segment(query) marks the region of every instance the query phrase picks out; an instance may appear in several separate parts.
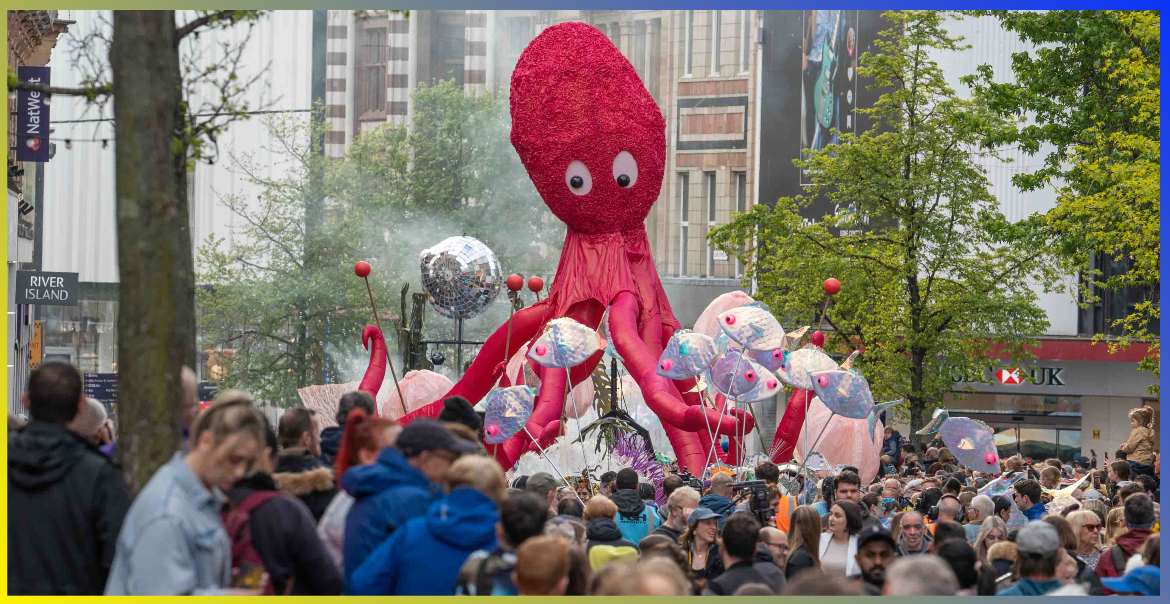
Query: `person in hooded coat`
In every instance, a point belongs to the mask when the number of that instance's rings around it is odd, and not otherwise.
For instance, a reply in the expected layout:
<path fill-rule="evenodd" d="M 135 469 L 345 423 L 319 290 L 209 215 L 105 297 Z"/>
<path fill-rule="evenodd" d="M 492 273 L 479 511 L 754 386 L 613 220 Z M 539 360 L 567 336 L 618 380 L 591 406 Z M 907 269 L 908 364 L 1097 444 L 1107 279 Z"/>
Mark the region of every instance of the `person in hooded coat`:
<path fill-rule="evenodd" d="M 616 480 L 617 490 L 610 498 L 619 510 L 614 519 L 624 539 L 636 543 L 651 533 L 660 525 L 656 507 L 648 504 L 643 500 L 639 492 L 638 474 L 632 469 L 626 468 L 619 471 Z"/>
<path fill-rule="evenodd" d="M 586 504 L 583 517 L 587 527 L 587 551 L 597 545 L 608 545 L 618 547 L 630 547 L 637 551 L 637 544 L 623 537 L 622 533 L 614 519 L 618 511 L 617 505 L 610 499 L 603 495 L 595 495 Z"/>
<path fill-rule="evenodd" d="M 342 486 L 355 500 L 347 516 L 343 547 L 343 562 L 347 581 L 366 558 L 396 530 L 412 519 L 425 515 L 432 504 L 443 496 L 443 487 L 450 467 L 460 455 L 476 451 L 476 445 L 456 436 L 439 421 L 427 418 L 421 418 L 409 423 L 397 437 L 394 448 L 385 448 L 372 465 L 349 468 L 342 479 Z"/>
<path fill-rule="evenodd" d="M 884 437 L 881 455 L 889 456 L 895 465 L 899 464 L 902 447 L 905 441 L 901 434 L 890 426 L 886 426 L 884 430 Z"/>
<path fill-rule="evenodd" d="M 130 503 L 118 466 L 87 441 L 65 427 L 87 403 L 83 395 L 81 375 L 71 365 L 47 362 L 31 373 L 23 403 L 31 412 L 31 421 L 21 432 L 8 435 L 8 595 L 99 595 L 103 592 L 115 554 L 117 538 Z"/>
<path fill-rule="evenodd" d="M 362 409 L 367 417 L 376 417 L 376 402 L 370 394 L 360 391 L 354 391 L 343 395 L 339 401 L 337 413 L 335 417 L 338 425 L 325 428 L 320 435 L 320 461 L 327 467 L 331 468 L 335 466 L 337 456 L 341 446 L 346 420 L 350 413 L 355 409 Z"/>
<path fill-rule="evenodd" d="M 468 557 L 477 550 L 495 548 L 497 544 L 497 523 L 500 517 L 497 505 L 505 496 L 507 487 L 502 469 L 495 460 L 480 456 L 467 456 L 454 463 L 448 476 L 449 493 L 429 508 L 425 516 L 410 520 L 372 553 L 354 572 L 345 593 L 355 595 L 452 595 L 462 566 Z"/>

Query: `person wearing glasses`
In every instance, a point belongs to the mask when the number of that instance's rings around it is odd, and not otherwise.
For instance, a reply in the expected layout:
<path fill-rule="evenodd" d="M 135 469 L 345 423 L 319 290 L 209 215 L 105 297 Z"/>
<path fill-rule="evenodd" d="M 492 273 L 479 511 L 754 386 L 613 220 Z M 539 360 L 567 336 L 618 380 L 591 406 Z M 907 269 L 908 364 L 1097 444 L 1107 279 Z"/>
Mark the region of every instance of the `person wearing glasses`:
<path fill-rule="evenodd" d="M 1103 527 L 1098 515 L 1094 512 L 1086 510 L 1078 510 L 1069 514 L 1067 519 L 1074 533 L 1077 537 L 1077 548 L 1074 555 L 1095 571 L 1099 557 L 1103 549 L 1101 536 Z"/>
<path fill-rule="evenodd" d="M 759 544 L 768 549 L 772 556 L 773 563 L 783 570 L 786 566 L 789 554 L 788 538 L 786 533 L 774 527 L 766 526 L 760 530 L 759 539 Z"/>

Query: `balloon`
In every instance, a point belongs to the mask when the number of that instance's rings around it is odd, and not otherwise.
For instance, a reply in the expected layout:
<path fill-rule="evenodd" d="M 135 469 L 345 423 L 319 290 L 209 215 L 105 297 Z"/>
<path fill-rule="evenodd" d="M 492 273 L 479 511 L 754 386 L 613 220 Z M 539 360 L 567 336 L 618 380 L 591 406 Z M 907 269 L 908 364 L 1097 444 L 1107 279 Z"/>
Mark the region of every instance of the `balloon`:
<path fill-rule="evenodd" d="M 871 439 L 868 421 L 864 419 L 853 419 L 834 414 L 828 426 L 814 450 L 822 454 L 832 466 L 849 465 L 859 469 L 862 485 L 868 485 L 875 477 L 878 470 L 884 428 L 879 422 Z M 803 460 L 807 447 L 812 445 L 831 414 L 830 410 L 816 397 L 811 400 L 806 421 L 795 442 L 795 457 Z"/>
<path fill-rule="evenodd" d="M 542 290 L 544 286 L 543 281 L 540 277 L 534 276 L 528 280 L 527 285 L 530 291 L 534 293 L 538 292 Z"/>
<path fill-rule="evenodd" d="M 408 413 L 438 399 L 451 390 L 453 382 L 445 376 L 429 370 L 416 370 L 407 373 L 399 380 L 399 385 L 406 400 L 406 409 Z M 399 402 L 398 393 L 392 382 L 387 382 L 380 389 L 378 399 L 378 406 L 381 416 L 396 420 L 403 415 L 402 407 Z"/>
<path fill-rule="evenodd" d="M 519 291 L 523 285 L 523 277 L 517 274 L 513 274 L 507 278 L 506 283 L 507 286 L 510 291 Z"/>
<path fill-rule="evenodd" d="M 356 275 L 363 278 L 367 277 L 371 273 L 371 268 L 370 264 L 364 261 L 360 261 L 355 264 L 354 270 Z"/>
<path fill-rule="evenodd" d="M 822 348 L 824 347 L 825 339 L 825 334 L 821 331 L 817 330 L 810 338 L 810 343 L 815 346 Z"/>
<path fill-rule="evenodd" d="M 828 295 L 832 296 L 837 294 L 841 288 L 841 283 L 835 278 L 828 278 L 824 283 L 824 289 Z"/>

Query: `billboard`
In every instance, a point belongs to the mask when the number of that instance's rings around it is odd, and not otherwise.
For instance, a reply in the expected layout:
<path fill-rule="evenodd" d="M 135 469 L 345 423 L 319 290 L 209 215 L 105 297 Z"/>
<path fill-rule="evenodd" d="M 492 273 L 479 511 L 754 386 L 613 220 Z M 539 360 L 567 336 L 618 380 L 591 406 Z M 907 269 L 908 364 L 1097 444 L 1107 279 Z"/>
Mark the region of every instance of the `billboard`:
<path fill-rule="evenodd" d="M 878 11 L 839 10 L 761 11 L 764 42 L 761 80 L 760 185 L 759 203 L 773 205 L 778 198 L 800 195 L 811 182 L 805 172 L 793 165 L 793 160 L 805 156 L 807 149 L 820 149 L 839 140 L 840 132 L 861 133 L 869 126 L 854 110 L 858 107 L 871 107 L 881 91 L 868 90 L 857 74 L 859 57 L 866 52 L 872 52 L 878 33 L 890 27 Z M 835 207 L 824 199 L 812 203 L 803 213 L 809 221 L 849 209 Z"/>

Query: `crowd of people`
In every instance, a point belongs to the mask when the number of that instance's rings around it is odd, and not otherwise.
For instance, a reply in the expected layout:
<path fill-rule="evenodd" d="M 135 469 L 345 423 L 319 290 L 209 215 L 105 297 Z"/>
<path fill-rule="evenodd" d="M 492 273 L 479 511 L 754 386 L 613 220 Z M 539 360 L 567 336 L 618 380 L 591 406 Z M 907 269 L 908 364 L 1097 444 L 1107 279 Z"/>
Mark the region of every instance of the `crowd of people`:
<path fill-rule="evenodd" d="M 546 595 L 893 595 L 897 596 L 1109 594 L 1160 595 L 1160 466 L 1149 407 L 1132 411 L 1133 435 L 1101 470 L 1093 457 L 1073 461 L 1004 459 L 996 475 L 970 471 L 936 440 L 916 447 L 887 427 L 880 473 L 864 485 L 856 468 L 798 476 L 791 467 L 764 462 L 751 469 L 721 469 L 702 481 L 668 464 L 661 486 L 652 485 L 631 468 L 604 473 L 588 489 L 543 472 L 509 480 L 482 445 L 482 419 L 466 400 L 452 396 L 437 419 L 418 419 L 404 426 L 377 415 L 369 394 L 352 392 L 340 399 L 335 426 L 318 434 L 311 410 L 290 408 L 273 427 L 243 391 L 227 391 L 199 413 L 192 380 L 184 379 L 184 445 L 180 451 L 121 451 L 123 457 L 171 456 L 131 501 L 115 458 L 114 430 L 102 409 L 84 396 L 80 374 L 70 365 L 47 363 L 30 374 L 25 402 L 31 421 L 9 431 L 9 594 Z M 795 483 L 815 497 L 786 492 Z"/>

